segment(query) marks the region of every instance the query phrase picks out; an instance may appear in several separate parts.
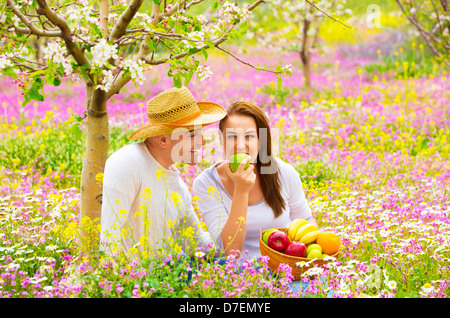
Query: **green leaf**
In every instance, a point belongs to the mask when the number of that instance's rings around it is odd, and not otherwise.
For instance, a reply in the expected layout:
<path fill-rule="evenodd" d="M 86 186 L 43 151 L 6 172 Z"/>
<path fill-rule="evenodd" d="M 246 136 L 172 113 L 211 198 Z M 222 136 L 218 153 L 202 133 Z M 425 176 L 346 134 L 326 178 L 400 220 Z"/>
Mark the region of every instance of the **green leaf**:
<path fill-rule="evenodd" d="M 246 32 L 248 28 L 248 24 L 247 21 L 243 21 L 245 22 L 242 22 L 239 28 L 239 32 L 241 33 L 245 33 Z"/>
<path fill-rule="evenodd" d="M 277 89 L 280 89 L 282 85 L 282 78 L 283 77 L 279 76 L 277 78 Z"/>
<path fill-rule="evenodd" d="M 82 131 L 79 125 L 80 124 L 76 124 L 72 125 L 72 126 L 70 130 L 72 134 L 73 134 L 76 139 L 81 139 L 83 131 L 82 133 Z"/>
<path fill-rule="evenodd" d="M 25 107 L 31 100 L 31 99 L 26 93 L 24 96 L 24 101 L 22 102 L 22 106 Z"/>
<path fill-rule="evenodd" d="M 61 80 L 59 78 L 55 77 L 53 81 L 53 85 L 55 86 L 59 86 L 61 82 Z"/>
<path fill-rule="evenodd" d="M 208 58 L 208 54 L 206 49 L 202 47 L 202 49 L 201 50 L 205 59 L 205 62 Z"/>
<path fill-rule="evenodd" d="M 181 88 L 182 86 L 182 81 L 180 73 L 178 73 L 173 76 L 173 82 L 175 87 L 177 88 Z"/>
<path fill-rule="evenodd" d="M 153 0 L 154 4 L 158 5 L 162 2 L 160 0 Z"/>
<path fill-rule="evenodd" d="M 40 101 L 44 101 L 44 97 L 41 95 L 36 87 L 32 86 L 28 91 L 26 94 L 30 99 Z"/>
<path fill-rule="evenodd" d="M 94 35 L 95 33 L 99 38 L 103 38 L 103 35 L 99 27 L 95 24 L 91 24 L 92 27 L 94 31 Z"/>
<path fill-rule="evenodd" d="M 54 83 L 55 75 L 53 72 L 48 71 L 46 74 L 45 79 L 48 84 L 52 84 Z"/>
<path fill-rule="evenodd" d="M 218 8 L 218 4 L 219 6 L 218 1 L 219 0 L 215 0 L 212 6 L 212 10 L 213 12 L 217 10 Z"/>
<path fill-rule="evenodd" d="M 35 77 L 42 74 L 46 73 L 47 72 L 43 70 L 39 70 L 34 72 L 30 74 L 29 73 L 29 77 Z"/>
<path fill-rule="evenodd" d="M 194 72 L 192 69 L 185 77 L 184 86 L 187 87 L 193 76 Z"/>
<path fill-rule="evenodd" d="M 3 70 L 3 73 L 10 77 L 15 79 L 17 78 L 17 74 L 14 72 L 12 67 L 8 67 Z"/>
<path fill-rule="evenodd" d="M 156 48 L 153 41 L 152 40 L 148 40 L 150 41 L 147 41 L 147 44 L 150 50 L 152 51 L 156 51 Z"/>
<path fill-rule="evenodd" d="M 83 43 L 82 46 L 89 52 L 91 52 L 91 48 L 87 43 Z"/>

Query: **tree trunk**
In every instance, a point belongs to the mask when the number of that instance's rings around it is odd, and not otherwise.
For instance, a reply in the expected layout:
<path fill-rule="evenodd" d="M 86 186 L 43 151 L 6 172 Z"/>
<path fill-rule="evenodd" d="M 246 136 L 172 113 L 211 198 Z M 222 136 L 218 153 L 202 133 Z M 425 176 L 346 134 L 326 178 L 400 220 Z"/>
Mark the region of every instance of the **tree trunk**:
<path fill-rule="evenodd" d="M 87 137 L 86 148 L 81 177 L 81 214 L 82 220 L 80 229 L 81 231 L 81 247 L 83 252 L 94 255 L 98 251 L 99 235 L 98 227 L 100 223 L 102 196 L 102 176 L 107 157 L 109 140 L 109 126 L 107 112 L 107 100 L 106 93 L 102 90 L 93 88 L 92 83 L 87 83 L 87 121 L 86 125 L 87 131 Z"/>
<path fill-rule="evenodd" d="M 312 22 L 307 19 L 306 18 L 303 22 L 302 35 L 302 40 L 299 55 L 300 53 L 300 58 L 302 62 L 303 67 L 304 81 L 304 85 L 305 89 L 310 87 L 311 72 L 310 63 L 311 53 L 308 46 L 308 31 Z"/>
<path fill-rule="evenodd" d="M 311 57 L 311 53 L 304 50 L 300 51 L 300 58 L 302 62 L 303 68 L 304 84 L 305 88 L 309 88 L 311 83 L 311 65 L 310 61 Z"/>

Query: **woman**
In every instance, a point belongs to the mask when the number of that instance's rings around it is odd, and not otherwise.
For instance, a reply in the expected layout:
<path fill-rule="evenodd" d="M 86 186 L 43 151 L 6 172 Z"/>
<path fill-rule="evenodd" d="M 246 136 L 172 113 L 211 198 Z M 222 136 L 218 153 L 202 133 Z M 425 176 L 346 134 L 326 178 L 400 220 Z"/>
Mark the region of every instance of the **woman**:
<path fill-rule="evenodd" d="M 229 158 L 236 153 L 245 153 L 249 155 L 239 166 L 238 170 L 233 173 L 230 169 L 228 160 L 218 162 L 201 173 L 195 180 L 193 184 L 193 195 L 199 197 L 198 207 L 211 235 L 218 245 L 227 255 L 231 253 L 247 251 L 249 257 L 260 257 L 259 243 L 260 233 L 265 229 L 281 227 L 288 227 L 292 220 L 296 218 L 303 218 L 317 226 L 305 197 L 299 175 L 293 166 L 271 156 L 271 136 L 268 120 L 262 110 L 257 106 L 247 102 L 236 101 L 227 108 L 227 115 L 219 122 L 220 138 L 225 158 Z M 246 169 L 243 168 L 250 159 L 252 164 Z"/>

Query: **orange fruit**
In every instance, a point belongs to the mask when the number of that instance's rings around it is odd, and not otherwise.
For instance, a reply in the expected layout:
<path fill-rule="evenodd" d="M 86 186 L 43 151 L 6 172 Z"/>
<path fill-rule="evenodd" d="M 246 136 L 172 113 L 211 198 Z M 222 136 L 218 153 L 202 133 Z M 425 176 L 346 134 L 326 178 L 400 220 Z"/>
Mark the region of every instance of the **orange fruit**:
<path fill-rule="evenodd" d="M 319 234 L 316 240 L 316 244 L 320 245 L 322 248 L 322 253 L 330 255 L 335 254 L 339 250 L 341 243 L 339 236 L 332 232 L 327 231 Z"/>

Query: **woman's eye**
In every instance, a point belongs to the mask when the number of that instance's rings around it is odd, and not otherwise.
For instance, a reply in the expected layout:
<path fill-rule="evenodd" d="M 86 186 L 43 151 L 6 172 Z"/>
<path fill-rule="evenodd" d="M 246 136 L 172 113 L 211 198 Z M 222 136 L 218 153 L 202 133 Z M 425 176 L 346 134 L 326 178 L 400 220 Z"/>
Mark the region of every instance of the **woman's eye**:
<path fill-rule="evenodd" d="M 255 136 L 253 135 L 247 135 L 248 138 L 255 138 Z"/>

